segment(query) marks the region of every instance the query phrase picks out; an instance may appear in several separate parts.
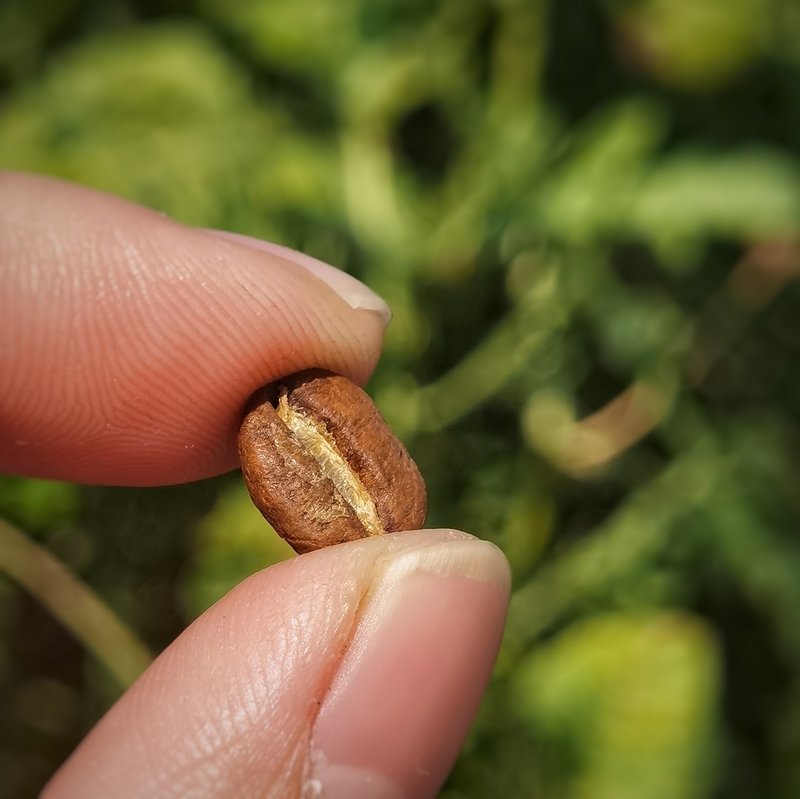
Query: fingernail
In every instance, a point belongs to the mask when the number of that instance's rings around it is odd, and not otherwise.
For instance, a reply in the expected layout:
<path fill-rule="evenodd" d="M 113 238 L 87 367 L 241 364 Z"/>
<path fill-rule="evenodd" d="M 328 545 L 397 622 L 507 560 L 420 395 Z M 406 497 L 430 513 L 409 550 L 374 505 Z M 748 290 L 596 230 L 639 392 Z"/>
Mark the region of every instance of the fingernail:
<path fill-rule="evenodd" d="M 436 796 L 452 766 L 474 716 L 494 664 L 507 609 L 509 577 L 505 558 L 493 545 L 474 539 L 434 543 L 422 548 L 387 556 L 360 608 L 358 622 L 318 716 L 312 736 L 310 770 L 305 796 L 329 799 L 420 799 Z"/>
<path fill-rule="evenodd" d="M 240 234 L 216 230 L 206 229 L 207 233 L 247 246 L 277 255 L 300 265 L 324 282 L 338 294 L 354 309 L 371 311 L 379 315 L 385 327 L 391 320 L 392 314 L 390 308 L 381 298 L 365 285 L 347 273 L 319 260 L 287 247 Z"/>

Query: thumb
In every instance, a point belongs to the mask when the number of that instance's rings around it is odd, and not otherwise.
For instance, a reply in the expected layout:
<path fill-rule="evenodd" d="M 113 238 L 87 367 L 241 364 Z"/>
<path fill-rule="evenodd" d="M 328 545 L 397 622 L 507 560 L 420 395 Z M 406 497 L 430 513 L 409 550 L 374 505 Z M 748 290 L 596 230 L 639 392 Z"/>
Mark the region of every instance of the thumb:
<path fill-rule="evenodd" d="M 235 797 L 359 799 L 422 799 L 435 796 L 451 768 L 486 685 L 500 640 L 508 599 L 508 569 L 502 554 L 492 545 L 457 532 L 441 530 L 383 536 L 321 550 L 281 564 L 249 578 L 202 616 L 169 648 L 106 715 L 47 786 L 42 799 L 113 796 L 117 799 L 209 799 Z"/>

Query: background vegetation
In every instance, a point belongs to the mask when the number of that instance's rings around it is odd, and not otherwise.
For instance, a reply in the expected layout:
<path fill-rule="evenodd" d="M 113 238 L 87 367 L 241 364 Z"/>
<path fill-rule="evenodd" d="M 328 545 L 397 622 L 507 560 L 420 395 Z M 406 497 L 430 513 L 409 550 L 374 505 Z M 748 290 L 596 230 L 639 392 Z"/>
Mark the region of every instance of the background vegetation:
<path fill-rule="evenodd" d="M 286 243 L 352 272 L 382 294 L 395 309 L 384 357 L 368 389 L 420 464 L 431 490 L 430 524 L 462 528 L 499 543 L 512 563 L 515 589 L 508 631 L 492 686 L 443 798 L 540 797 L 551 799 L 781 799 L 800 795 L 800 294 L 794 278 L 800 266 L 800 4 L 793 0 L 153 0 L 3 0 L 0 9 L 0 166 L 52 174 L 126 196 L 192 224 L 229 229 Z M 153 652 L 164 648 L 190 620 L 245 575 L 286 555 L 245 498 L 238 474 L 201 483 L 156 489 L 97 488 L 0 477 L 0 572 L 0 626 L 0 795 L 32 797 L 148 656 L 93 603 L 97 594 Z M 80 613 L 51 615 L 52 585 L 69 593 L 90 586 Z M 113 626 L 105 637 L 93 634 L 96 619 Z"/>

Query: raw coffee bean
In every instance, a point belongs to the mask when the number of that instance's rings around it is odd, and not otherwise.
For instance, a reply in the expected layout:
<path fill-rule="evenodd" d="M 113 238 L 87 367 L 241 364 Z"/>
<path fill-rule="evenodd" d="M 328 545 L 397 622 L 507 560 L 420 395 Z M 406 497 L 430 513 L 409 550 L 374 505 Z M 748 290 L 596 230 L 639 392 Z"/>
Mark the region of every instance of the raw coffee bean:
<path fill-rule="evenodd" d="M 299 553 L 369 536 L 420 528 L 425 520 L 427 502 L 425 485 L 419 470 L 364 391 L 344 377 L 316 370 L 296 374 L 261 392 L 242 423 L 239 434 L 239 451 L 243 473 L 252 501 L 279 534 Z"/>

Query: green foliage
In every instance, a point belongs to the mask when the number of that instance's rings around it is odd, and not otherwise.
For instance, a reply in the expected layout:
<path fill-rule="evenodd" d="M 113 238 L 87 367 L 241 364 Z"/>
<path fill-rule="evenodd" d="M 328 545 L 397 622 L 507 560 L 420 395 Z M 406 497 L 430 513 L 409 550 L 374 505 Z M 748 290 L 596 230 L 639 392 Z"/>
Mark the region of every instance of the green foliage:
<path fill-rule="evenodd" d="M 800 190 L 795 159 L 768 149 L 752 147 L 732 152 L 704 152 L 687 149 L 674 151 L 666 157 L 656 152 L 666 135 L 665 110 L 662 105 L 636 98 L 607 109 L 584 126 L 567 161 L 557 169 L 539 197 L 544 225 L 555 235 L 571 243 L 582 244 L 612 236 L 633 238 L 651 245 L 667 264 L 680 263 L 683 253 L 695 254 L 698 245 L 710 238 L 729 238 L 742 241 L 791 235 L 800 212 Z"/>
<path fill-rule="evenodd" d="M 191 224 L 229 229 L 279 241 L 347 269 L 384 296 L 395 311 L 381 362 L 368 388 L 418 461 L 430 487 L 430 525 L 459 527 L 498 542 L 511 560 L 515 594 L 494 682 L 443 797 L 736 799 L 757 796 L 787 799 L 800 793 L 800 543 L 797 537 L 800 487 L 800 289 L 797 285 L 800 159 L 800 16 L 795 0 L 447 0 L 147 1 L 39 0 L 0 8 L 0 167 L 45 172 L 120 194 Z M 236 484 L 225 479 L 160 491 L 97 489 L 5 478 L 0 483 L 0 513 L 34 535 L 94 587 L 156 649 L 241 578 L 286 556 Z M 0 584 L 0 766 L 13 796 L 29 795 L 63 759 L 104 703 L 84 675 L 96 666 L 31 599 Z M 67 653 L 55 664 L 28 649 L 23 631 L 35 627 Z M 40 730 L 25 720 L 40 697 L 55 697 L 63 711 Z"/>
<path fill-rule="evenodd" d="M 693 618 L 667 614 L 641 617 L 619 614 L 608 616 L 599 615 L 572 626 L 554 641 L 544 645 L 520 666 L 515 687 L 519 714 L 545 742 L 543 756 L 557 773 L 549 779 L 569 782 L 569 794 L 580 799 L 680 799 L 707 795 L 710 747 L 719 690 L 719 667 L 715 643 L 703 625 Z M 548 759 L 548 748 L 555 750 Z"/>

